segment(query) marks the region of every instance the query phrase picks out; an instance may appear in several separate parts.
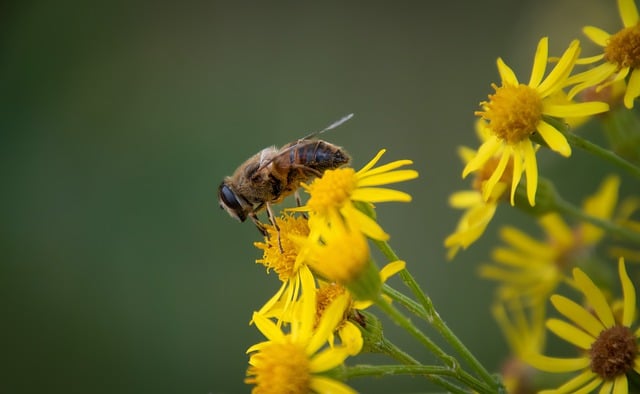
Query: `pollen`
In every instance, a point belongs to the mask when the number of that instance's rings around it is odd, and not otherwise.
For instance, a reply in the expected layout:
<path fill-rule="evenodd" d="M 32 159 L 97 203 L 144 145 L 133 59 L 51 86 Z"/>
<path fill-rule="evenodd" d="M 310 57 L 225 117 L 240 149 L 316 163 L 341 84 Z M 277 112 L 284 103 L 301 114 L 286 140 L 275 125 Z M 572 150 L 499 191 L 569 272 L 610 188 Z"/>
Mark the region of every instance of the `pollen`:
<path fill-rule="evenodd" d="M 512 146 L 526 139 L 535 132 L 538 124 L 542 118 L 542 99 L 536 90 L 529 86 L 523 84 L 517 85 L 505 85 L 499 87 L 492 83 L 495 93 L 488 96 L 489 100 L 481 103 L 484 111 L 478 111 L 474 114 L 481 117 L 489 122 L 489 127 L 496 136 Z"/>
<path fill-rule="evenodd" d="M 333 209 L 341 207 L 349 200 L 352 193 L 356 188 L 358 179 L 355 170 L 351 168 L 343 168 L 334 170 L 327 170 L 321 178 L 316 179 L 307 189 L 311 197 L 307 204 L 311 210 L 321 214 L 324 214 Z"/>
<path fill-rule="evenodd" d="M 273 269 L 278 275 L 280 280 L 284 282 L 292 278 L 297 274 L 298 268 L 295 263 L 300 249 L 299 242 L 296 242 L 297 238 L 305 237 L 310 233 L 306 218 L 287 215 L 275 219 L 279 228 L 279 232 L 273 225 L 265 225 L 267 232 L 267 236 L 265 236 L 265 242 L 257 242 L 253 244 L 263 251 L 263 258 L 255 261 L 265 266 L 268 270 Z M 277 240 L 280 239 L 281 248 Z"/>
<path fill-rule="evenodd" d="M 610 37 L 609 41 L 604 50 L 605 59 L 611 63 L 617 64 L 619 69 L 630 67 L 632 68 L 636 68 L 640 67 L 640 24 L 623 29 Z"/>
<path fill-rule="evenodd" d="M 589 351 L 591 362 L 591 370 L 605 380 L 609 380 L 626 373 L 633 368 L 635 359 L 638 353 L 638 347 L 634 333 L 627 326 L 615 326 L 601 332 Z"/>
<path fill-rule="evenodd" d="M 252 391 L 253 394 L 276 394 L 283 393 L 300 394 L 309 392 L 311 380 L 309 360 L 306 355 L 303 348 L 291 343 L 271 343 L 270 345 L 261 349 L 260 352 L 251 357 L 251 365 L 248 369 L 245 383 L 255 385 Z"/>

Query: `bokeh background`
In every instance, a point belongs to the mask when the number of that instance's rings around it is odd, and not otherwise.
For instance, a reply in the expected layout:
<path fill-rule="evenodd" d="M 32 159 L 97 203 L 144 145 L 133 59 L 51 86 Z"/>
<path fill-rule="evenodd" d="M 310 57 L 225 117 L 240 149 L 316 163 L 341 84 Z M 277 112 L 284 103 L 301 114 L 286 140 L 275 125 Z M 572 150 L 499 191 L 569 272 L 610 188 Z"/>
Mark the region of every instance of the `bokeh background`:
<path fill-rule="evenodd" d="M 262 337 L 248 322 L 252 313 L 279 287 L 278 279 L 253 262 L 260 254 L 251 244 L 260 238 L 251 223 L 239 224 L 218 208 L 216 193 L 218 183 L 248 157 L 266 146 L 286 144 L 353 111 L 355 118 L 324 137 L 350 151 L 358 168 L 383 147 L 389 150 L 382 161 L 412 158 L 421 177 L 400 187 L 414 196 L 413 203 L 380 205 L 378 215 L 394 246 L 432 298 L 447 322 L 490 369 L 497 370 L 506 347 L 488 311 L 493 285 L 476 278 L 477 264 L 487 260 L 500 222 L 530 222 L 514 210 L 502 210 L 482 241 L 447 264 L 442 240 L 453 230 L 459 214 L 446 206 L 449 193 L 466 187 L 455 148 L 461 144 L 478 146 L 473 131 L 473 111 L 498 79 L 494 60 L 501 55 L 526 82 L 538 39 L 549 34 L 552 52 L 559 55 L 585 24 L 618 26 L 614 0 L 537 1 L 488 0 L 435 2 L 249 2 L 159 1 L 65 2 L 27 1 L 3 5 L 0 27 L 0 168 L 2 187 L 0 210 L 0 297 L 2 308 L 0 393 L 233 393 L 250 391 L 243 381 L 247 363 L 246 349 Z M 355 379 L 352 386 L 369 393 L 426 391 L 422 378 Z M 388 333 L 401 347 L 417 349 L 412 339 L 389 326 Z M 552 172 L 560 159 L 547 154 L 541 172 Z M 431 357 L 416 349 L 415 355 L 429 361 Z M 600 180 L 586 186 L 591 193 Z"/>

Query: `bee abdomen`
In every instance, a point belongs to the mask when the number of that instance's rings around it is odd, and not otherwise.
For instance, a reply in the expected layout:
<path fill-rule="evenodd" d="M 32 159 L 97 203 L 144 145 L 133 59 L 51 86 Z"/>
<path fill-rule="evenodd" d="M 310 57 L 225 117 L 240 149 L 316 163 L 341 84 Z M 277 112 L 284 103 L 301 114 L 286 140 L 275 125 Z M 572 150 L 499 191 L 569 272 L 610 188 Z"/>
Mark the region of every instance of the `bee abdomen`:
<path fill-rule="evenodd" d="M 317 140 L 301 144 L 291 152 L 292 154 L 290 157 L 292 164 L 296 164 L 311 168 L 317 171 L 322 172 L 329 169 L 334 169 L 346 164 L 350 161 L 350 157 L 341 148 L 323 141 Z"/>

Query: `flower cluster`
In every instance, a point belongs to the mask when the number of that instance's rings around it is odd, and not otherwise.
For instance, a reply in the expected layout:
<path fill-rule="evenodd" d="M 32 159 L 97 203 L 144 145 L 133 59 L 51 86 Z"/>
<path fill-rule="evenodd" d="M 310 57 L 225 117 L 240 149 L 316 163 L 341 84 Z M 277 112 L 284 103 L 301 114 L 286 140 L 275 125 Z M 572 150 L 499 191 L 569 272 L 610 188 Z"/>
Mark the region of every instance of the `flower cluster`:
<path fill-rule="evenodd" d="M 480 118 L 476 127 L 480 129 L 481 145 L 475 152 L 465 147 L 463 177 L 475 174 L 472 190 L 453 194 L 449 203 L 455 208 L 465 210 L 455 231 L 445 241 L 451 259 L 459 249 L 466 249 L 481 236 L 495 213 L 498 203 L 505 200 L 524 209 L 538 205 L 537 212 L 554 210 L 544 194 L 540 197 L 538 190 L 541 186 L 536 155 L 541 147 L 548 148 L 564 157 L 571 157 L 572 149 L 568 139 L 574 138 L 573 130 L 595 114 L 607 115 L 621 98 L 627 108 L 632 108 L 634 99 L 640 95 L 640 27 L 637 8 L 632 0 L 618 0 L 619 11 L 624 27 L 614 35 L 592 26 L 584 27 L 584 33 L 603 49 L 601 54 L 580 59 L 581 48 L 579 40 L 573 40 L 559 58 L 549 57 L 547 36 L 539 40 L 528 83 L 521 83 L 516 74 L 501 58 L 496 61 L 501 83 L 491 85 L 495 92 L 488 95 L 488 99 L 480 103 L 481 109 L 474 113 Z M 638 156 L 638 143 L 636 139 L 617 149 L 630 149 L 629 156 Z M 547 64 L 555 59 L 555 66 L 547 73 Z M 592 65 L 590 69 L 579 71 L 575 69 L 585 65 Z M 525 181 L 521 183 L 524 174 Z"/>
<path fill-rule="evenodd" d="M 501 373 L 508 392 L 527 393 L 551 386 L 542 376 L 540 371 L 555 373 L 580 372 L 565 383 L 543 393 L 623 393 L 636 392 L 640 365 L 640 328 L 637 323 L 635 288 L 627 273 L 625 258 L 630 261 L 640 256 L 640 229 L 637 218 L 640 202 L 636 180 L 631 181 L 636 193 L 624 199 L 619 198 L 624 178 L 616 173 L 605 177 L 596 192 L 584 199 L 581 207 L 576 207 L 561 198 L 552 182 L 540 177 L 536 153 L 546 148 L 568 159 L 576 146 L 640 178 L 640 134 L 629 120 L 637 117 L 631 109 L 640 93 L 640 20 L 634 0 L 617 0 L 623 27 L 613 35 L 590 25 L 582 31 L 603 50 L 600 54 L 582 58 L 579 40 L 573 40 L 559 58 L 548 56 L 548 38 L 539 39 L 528 84 L 523 83 L 500 57 L 497 62 L 500 84 L 491 84 L 494 92 L 481 102 L 476 127 L 481 143 L 478 149 L 460 148 L 460 154 L 465 164 L 462 176 L 474 175 L 472 189 L 451 194 L 450 205 L 464 211 L 453 234 L 444 239 L 449 259 L 478 240 L 487 229 L 500 203 L 505 202 L 533 215 L 542 231 L 542 237 L 531 236 L 512 224 L 500 229 L 499 236 L 504 244 L 493 249 L 491 263 L 480 265 L 479 276 L 497 282 L 493 313 L 512 351 Z M 617 155 L 582 138 L 574 131 L 597 114 Z M 545 329 L 577 348 L 578 356 L 571 358 L 543 355 L 548 352 Z M 617 260 L 622 296 L 616 298 L 616 288 L 606 279 L 612 256 Z M 581 304 L 561 294 L 565 290 L 576 290 L 584 300 Z M 548 316 L 549 301 L 566 320 Z M 588 181 L 592 178 L 579 175 L 579 180 Z M 555 65 L 546 73 L 549 61 Z"/>
<path fill-rule="evenodd" d="M 253 346 L 247 351 L 251 354 L 246 382 L 254 386 L 254 393 L 296 393 L 319 392 L 350 393 L 354 391 L 338 380 L 326 376 L 325 372 L 340 366 L 347 357 L 358 355 L 364 346 L 360 326 L 360 311 L 382 298 L 382 282 L 406 267 L 403 261 L 393 261 L 379 271 L 370 254 L 369 239 L 385 240 L 389 237 L 372 215 L 374 203 L 392 201 L 411 201 L 409 194 L 380 186 L 413 179 L 419 175 L 415 170 L 398 169 L 413 163 L 406 159 L 375 167 L 385 151 L 381 151 L 359 171 L 346 167 L 327 170 L 309 184 L 301 184 L 310 196 L 306 204 L 297 208 L 288 209 L 271 224 L 264 225 L 267 233 L 263 242 L 256 242 L 255 246 L 264 253 L 256 262 L 277 273 L 282 285 L 273 297 L 258 311 L 254 313 L 252 321 L 268 340 Z"/>
<path fill-rule="evenodd" d="M 583 32 L 603 49 L 600 54 L 581 58 L 581 43 L 574 39 L 558 57 L 549 55 L 549 38 L 539 39 L 528 81 L 524 83 L 501 57 L 496 60 L 500 82 L 491 84 L 493 91 L 476 112 L 475 130 L 480 142 L 477 148 L 461 147 L 458 152 L 464 164 L 461 177 L 473 176 L 471 187 L 451 194 L 450 205 L 463 211 L 454 232 L 443 240 L 449 260 L 478 240 L 486 232 L 500 205 L 513 206 L 531 215 L 540 231 L 536 236 L 513 224 L 499 229 L 500 244 L 492 249 L 491 262 L 479 264 L 478 275 L 497 284 L 491 311 L 511 350 L 499 376 L 488 371 L 449 328 L 429 298 L 388 243 L 390 237 L 377 220 L 374 203 L 411 201 L 411 195 L 385 186 L 418 178 L 408 159 L 378 165 L 384 149 L 358 171 L 341 163 L 319 170 L 298 165 L 285 181 L 297 180 L 285 189 L 292 194 L 297 187 L 308 194 L 305 202 L 274 215 L 271 204 L 281 202 L 280 196 L 252 205 L 227 186 L 221 191 L 225 206 L 239 217 L 251 216 L 266 237 L 253 245 L 263 254 L 256 262 L 277 275 L 282 285 L 250 319 L 267 340 L 251 346 L 246 381 L 255 393 L 355 393 L 345 381 L 358 376 L 417 375 L 451 393 L 607 393 L 624 394 L 640 391 L 640 332 L 635 285 L 640 257 L 640 118 L 633 110 L 634 101 L 640 94 L 640 20 L 634 0 L 617 0 L 623 27 L 613 35 L 590 25 Z M 552 181 L 538 174 L 538 152 L 547 149 L 569 159 L 576 148 L 609 165 L 603 178 L 591 176 L 579 164 L 570 168 L 576 175 L 571 184 L 584 183 L 588 194 L 579 206 L 564 200 Z M 386 338 L 376 312 L 382 312 L 436 358 L 434 364 L 427 365 Z M 604 148 L 575 133 L 583 123 L 600 121 L 611 145 Z M 346 363 L 364 352 L 381 353 L 399 363 L 379 366 Z M 548 343 L 547 331 L 576 349 L 566 355 Z M 425 332 L 420 324 L 429 324 L 452 350 L 450 354 Z M 406 295 L 386 282 L 396 273 L 411 293 Z M 369 245 L 375 245 L 389 263 L 379 270 Z M 256 213 L 265 204 L 271 224 L 259 223 Z M 298 152 L 293 152 L 285 160 L 290 165 Z M 283 174 L 271 174 L 274 180 L 285 179 Z M 268 161 L 260 169 L 276 167 Z M 559 379 L 553 373 L 571 374 Z M 271 189 L 283 191 L 282 184 Z"/>

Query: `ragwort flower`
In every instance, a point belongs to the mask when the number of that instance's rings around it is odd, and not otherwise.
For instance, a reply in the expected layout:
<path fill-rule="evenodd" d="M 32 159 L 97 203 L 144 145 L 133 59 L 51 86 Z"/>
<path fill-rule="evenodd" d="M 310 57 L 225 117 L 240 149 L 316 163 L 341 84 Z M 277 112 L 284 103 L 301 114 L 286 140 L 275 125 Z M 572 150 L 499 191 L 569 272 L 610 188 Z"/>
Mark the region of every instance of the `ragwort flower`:
<path fill-rule="evenodd" d="M 508 189 L 513 171 L 509 167 L 504 171 L 500 180 L 496 183 L 487 199 L 483 198 L 483 192 L 487 181 L 494 172 L 499 159 L 495 157 L 486 161 L 482 167 L 476 173 L 471 190 L 458 191 L 452 194 L 449 199 L 449 204 L 454 208 L 464 210 L 463 215 L 459 220 L 455 231 L 445 239 L 444 244 L 448 250 L 447 257 L 450 261 L 461 248 L 465 249 L 481 237 L 496 212 L 499 201 L 503 199 Z M 462 146 L 459 150 L 459 154 L 465 163 L 470 162 L 477 153 L 473 150 Z M 484 140 L 485 121 L 479 120 L 476 125 L 480 136 Z"/>
<path fill-rule="evenodd" d="M 282 285 L 273 297 L 262 307 L 258 313 L 268 316 L 272 316 L 276 313 L 279 319 L 283 318 L 292 302 L 298 299 L 301 291 L 305 288 L 312 292 L 315 286 L 312 274 L 304 262 L 298 258 L 300 251 L 299 239 L 307 237 L 309 233 L 308 221 L 303 217 L 297 217 L 290 214 L 286 214 L 275 219 L 278 228 L 270 224 L 264 224 L 267 233 L 264 242 L 255 242 L 255 246 L 263 251 L 263 257 L 255 261 L 265 266 L 268 271 L 272 269 L 277 273 Z M 276 305 L 280 306 L 275 309 Z"/>
<path fill-rule="evenodd" d="M 511 203 L 514 204 L 515 190 L 524 172 L 526 176 L 526 187 L 529 204 L 534 207 L 538 180 L 538 173 L 536 159 L 536 149 L 529 137 L 537 132 L 550 149 L 564 156 L 570 156 L 571 148 L 563 134 L 545 120 L 545 116 L 563 118 L 582 117 L 607 111 L 609 107 L 606 103 L 595 102 L 568 104 L 555 104 L 554 95 L 563 88 L 580 52 L 579 41 L 573 41 L 550 73 L 544 77 L 548 60 L 548 38 L 540 39 L 536 53 L 530 79 L 528 84 L 520 83 L 514 72 L 499 57 L 497 64 L 501 79 L 501 86 L 492 85 L 495 90 L 494 94 L 489 95 L 489 100 L 481 103 L 482 110 L 475 113 L 488 122 L 487 126 L 493 135 L 481 145 L 475 158 L 469 162 L 463 171 L 463 177 L 482 168 L 486 162 L 498 154 L 500 159 L 492 176 L 488 179 L 483 196 L 487 200 L 510 162 L 514 171 L 511 181 Z"/>
<path fill-rule="evenodd" d="M 356 207 L 357 203 L 371 204 L 382 202 L 396 201 L 407 202 L 411 201 L 411 196 L 407 193 L 378 186 L 400 182 L 417 178 L 418 174 L 416 170 L 396 170 L 401 167 L 412 164 L 411 160 L 398 160 L 373 169 L 374 166 L 385 152 L 384 148 L 368 163 L 357 172 L 352 168 L 346 167 L 325 171 L 321 177 L 316 179 L 309 185 L 303 183 L 302 187 L 311 195 L 305 206 L 292 209 L 294 211 L 308 211 L 310 218 L 310 225 L 313 229 L 317 223 L 319 229 L 324 230 L 336 221 L 348 221 L 352 227 L 357 229 L 372 239 L 387 240 L 389 237 L 375 221 Z"/>
<path fill-rule="evenodd" d="M 629 76 L 629 78 L 624 96 L 624 103 L 627 108 L 632 108 L 635 100 L 640 94 L 640 26 L 638 12 L 634 0 L 618 0 L 618 7 L 624 28 L 613 34 L 593 26 L 587 26 L 583 28 L 584 34 L 595 43 L 603 48 L 603 52 L 595 56 L 578 60 L 584 64 L 591 64 L 604 60 L 602 63 L 587 71 L 574 75 L 568 79 L 567 85 L 575 85 L 569 92 L 569 97 L 573 97 L 579 92 L 594 86 L 601 88 L 622 80 Z"/>
<path fill-rule="evenodd" d="M 629 393 L 627 373 L 640 373 L 640 328 L 636 326 L 636 294 L 634 286 L 626 272 L 624 260 L 620 259 L 618 269 L 623 291 L 623 309 L 621 319 L 616 319 L 613 306 L 608 303 L 604 294 L 584 272 L 578 268 L 573 269 L 573 276 L 577 286 L 586 299 L 588 306 L 584 307 L 566 297 L 559 295 L 551 296 L 551 303 L 568 321 L 552 318 L 547 320 L 547 328 L 562 339 L 576 346 L 584 352 L 579 358 L 562 358 L 545 356 L 540 354 L 530 355 L 527 361 L 535 367 L 541 370 L 558 373 L 578 371 L 582 372 L 555 390 L 547 390 L 540 393 L 592 392 L 601 386 L 600 393 Z"/>
<path fill-rule="evenodd" d="M 495 248 L 492 254 L 495 264 L 480 266 L 480 276 L 500 282 L 498 296 L 504 300 L 523 298 L 534 305 L 546 302 L 548 297 L 566 277 L 566 273 L 582 259 L 587 258 L 604 235 L 602 230 L 588 223 L 581 223 L 572 228 L 557 214 L 553 213 L 542 216 L 538 221 L 547 236 L 544 241 L 538 240 L 513 227 L 508 226 L 501 229 L 500 236 L 508 245 Z M 586 198 L 583 204 L 583 211 L 591 216 L 603 219 L 611 219 L 618 199 L 619 177 L 609 176 L 604 180 L 596 193 Z"/>
<path fill-rule="evenodd" d="M 323 375 L 323 372 L 330 370 L 342 364 L 349 355 L 349 350 L 343 346 L 324 346 L 340 320 L 348 300 L 346 296 L 338 297 L 327 307 L 320 320 L 316 323 L 316 302 L 315 291 L 304 293 L 297 305 L 301 307 L 300 318 L 292 321 L 290 325 L 290 332 L 286 333 L 268 318 L 258 313 L 254 313 L 253 319 L 256 325 L 268 340 L 250 347 L 246 352 L 251 354 L 245 382 L 254 386 L 251 392 L 255 394 L 272 394 L 288 393 L 292 394 L 323 393 L 353 394 L 355 391 L 343 383 Z"/>

